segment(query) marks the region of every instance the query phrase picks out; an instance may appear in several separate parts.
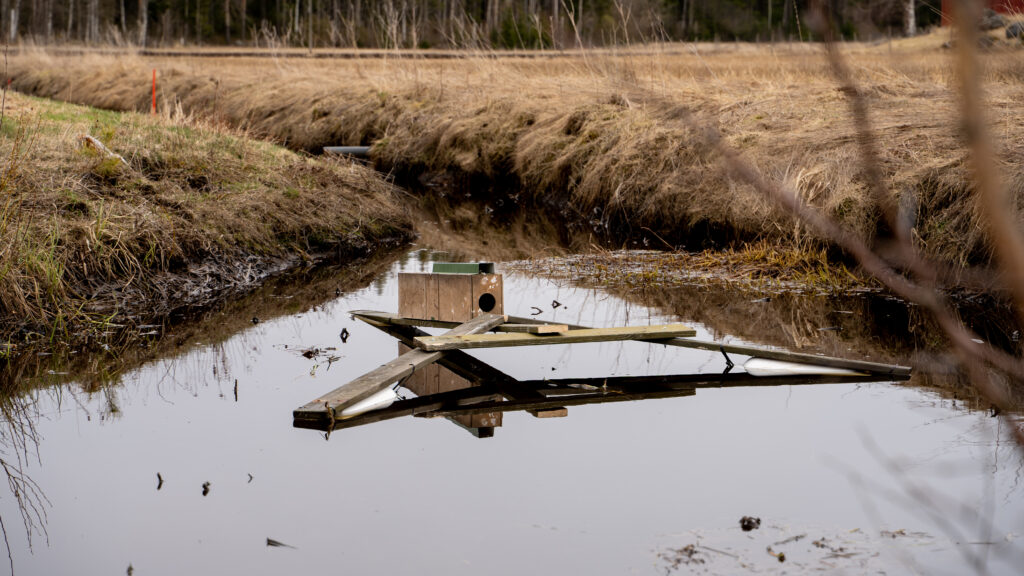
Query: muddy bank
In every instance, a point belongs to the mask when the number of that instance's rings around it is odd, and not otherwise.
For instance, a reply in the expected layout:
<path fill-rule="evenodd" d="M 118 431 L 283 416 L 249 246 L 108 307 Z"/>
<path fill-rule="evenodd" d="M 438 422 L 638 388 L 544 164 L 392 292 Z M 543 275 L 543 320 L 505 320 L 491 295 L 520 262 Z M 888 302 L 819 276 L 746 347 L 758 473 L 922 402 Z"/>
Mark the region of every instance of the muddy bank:
<path fill-rule="evenodd" d="M 115 113 L 10 94 L 0 136 L 0 156 L 5 157 L 1 232 L 3 274 L 0 280 L 0 339 L 19 347 L 35 345 L 73 349 L 86 344 L 118 347 L 133 341 L 136 328 L 252 290 L 268 278 L 301 264 L 344 262 L 398 246 L 411 238 L 411 224 L 394 188 L 372 171 L 350 163 L 311 158 L 185 117 L 161 118 Z"/>
<path fill-rule="evenodd" d="M 405 184 L 457 205 L 469 202 L 478 219 L 503 224 L 523 215 L 557 221 L 565 241 L 584 245 L 597 240 L 615 246 L 706 248 L 764 239 L 787 246 L 818 248 L 829 243 L 782 213 L 728 173 L 718 155 L 670 102 L 692 111 L 699 122 L 712 125 L 770 180 L 790 185 L 810 204 L 870 241 L 878 232 L 878 209 L 867 190 L 847 101 L 819 54 L 805 47 L 740 46 L 689 53 L 608 53 L 530 61 L 473 56 L 447 61 L 384 59 L 327 62 L 250 58 L 66 57 L 24 53 L 13 58 L 10 69 L 15 90 L 121 110 L 148 110 L 150 73 L 157 68 L 160 104 L 243 128 L 296 149 L 315 152 L 327 145 L 373 145 L 373 161 Z M 898 44 L 889 50 L 853 43 L 847 53 L 874 120 L 881 150 L 878 168 L 891 195 L 904 207 L 918 245 L 929 255 L 955 267 L 988 263 L 990 250 L 973 203 L 965 151 L 958 140 L 956 102 L 947 54 L 936 45 Z M 1014 53 L 987 55 L 993 122 L 1012 135 L 1020 122 L 1010 106 L 1023 92 Z M 1020 197 L 1024 174 L 1016 162 L 1004 164 L 1013 193 Z M 1019 155 L 1024 143 L 1014 136 L 1001 143 L 1006 159 Z"/>
<path fill-rule="evenodd" d="M 0 365 L 0 391 L 3 405 L 18 401 L 24 392 L 43 386 L 76 382 L 84 393 L 95 393 L 120 383 L 123 374 L 156 359 L 170 359 L 186 354 L 196 347 L 215 346 L 254 326 L 280 318 L 315 312 L 340 294 L 359 290 L 382 281 L 382 275 L 405 253 L 399 251 L 382 251 L 365 258 L 355 258 L 344 264 L 328 264 L 310 267 L 294 267 L 269 278 L 236 297 L 214 299 L 202 306 L 179 307 L 171 313 L 146 319 L 147 323 L 124 328 L 106 339 L 117 344 L 98 351 L 80 343 L 78 349 L 69 345 L 55 348 L 38 346 L 26 348 Z"/>

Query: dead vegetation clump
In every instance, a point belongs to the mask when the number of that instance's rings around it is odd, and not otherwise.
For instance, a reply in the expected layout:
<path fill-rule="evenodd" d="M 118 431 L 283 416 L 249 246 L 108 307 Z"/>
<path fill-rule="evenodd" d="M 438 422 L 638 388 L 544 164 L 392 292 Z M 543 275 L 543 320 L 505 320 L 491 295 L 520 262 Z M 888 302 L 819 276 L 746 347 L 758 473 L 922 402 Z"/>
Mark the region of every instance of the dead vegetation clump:
<path fill-rule="evenodd" d="M 383 244 L 405 241 L 409 235 L 407 219 L 394 196 L 394 189 L 369 170 L 354 165 L 307 158 L 281 148 L 208 127 L 184 117 L 170 118 L 120 114 L 10 95 L 0 135 L 0 158 L 5 159 L 0 195 L 3 211 L 0 220 L 0 337 L 9 342 L 44 339 L 57 343 L 105 336 L 123 327 L 191 305 L 205 304 L 226 291 L 250 288 L 268 275 L 302 261 L 328 257 L 342 259 L 374 251 Z"/>
<path fill-rule="evenodd" d="M 526 61 L 477 53 L 446 60 L 386 59 L 332 61 L 260 58 L 215 58 L 67 57 L 27 52 L 12 59 L 13 87 L 25 92 L 126 110 L 147 110 L 151 69 L 158 68 L 160 102 L 315 153 L 324 145 L 372 144 L 376 163 L 411 180 L 426 174 L 447 174 L 462 185 L 448 196 L 454 203 L 472 199 L 486 220 L 509 198 L 525 213 L 539 212 L 613 245 L 719 247 L 760 240 L 816 251 L 833 242 L 770 202 L 731 172 L 700 127 L 713 128 L 768 179 L 797 191 L 802 201 L 869 241 L 882 233 L 880 211 L 858 156 L 856 126 L 848 111 L 848 98 L 813 45 L 669 45 Z M 956 268 L 989 262 L 991 254 L 971 193 L 973 187 L 955 122 L 957 108 L 948 51 L 939 48 L 947 36 L 938 34 L 885 45 L 850 44 L 844 47 L 860 95 L 870 106 L 880 144 L 877 168 L 914 241 L 926 255 Z M 1024 194 L 1024 170 L 1011 160 L 1024 151 L 1020 117 L 1014 105 L 1024 93 L 1017 50 L 988 54 L 986 76 L 993 104 L 992 125 L 1004 138 L 1000 154 L 1019 205 Z"/>

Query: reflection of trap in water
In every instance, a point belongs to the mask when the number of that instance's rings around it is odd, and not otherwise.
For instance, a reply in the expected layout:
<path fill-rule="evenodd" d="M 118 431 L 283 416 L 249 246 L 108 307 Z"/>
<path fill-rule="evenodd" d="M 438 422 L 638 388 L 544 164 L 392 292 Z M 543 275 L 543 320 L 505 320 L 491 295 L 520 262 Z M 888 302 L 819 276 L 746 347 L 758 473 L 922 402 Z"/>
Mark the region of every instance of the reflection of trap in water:
<path fill-rule="evenodd" d="M 489 437 L 502 422 L 502 412 L 526 411 L 538 417 L 567 416 L 567 406 L 587 404 L 695 395 L 697 388 L 859 382 L 908 379 L 910 368 L 692 339 L 696 331 L 679 324 L 598 328 L 548 323 L 537 319 L 503 316 L 502 275 L 494 274 L 492 264 L 435 263 L 434 274 L 399 274 L 399 314 L 353 310 L 352 315 L 398 339 L 400 357 L 293 411 L 294 426 L 329 431 L 408 415 L 448 418 L 481 437 Z M 701 374 L 553 379 L 520 381 L 461 351 L 469 349 L 618 341 L 631 340 L 721 352 L 726 369 L 720 374 Z M 733 366 L 729 353 L 751 356 L 743 373 L 729 373 Z M 400 399 L 395 390 L 401 385 L 418 395 L 413 399 Z M 433 337 L 419 327 L 448 328 L 449 332 Z"/>

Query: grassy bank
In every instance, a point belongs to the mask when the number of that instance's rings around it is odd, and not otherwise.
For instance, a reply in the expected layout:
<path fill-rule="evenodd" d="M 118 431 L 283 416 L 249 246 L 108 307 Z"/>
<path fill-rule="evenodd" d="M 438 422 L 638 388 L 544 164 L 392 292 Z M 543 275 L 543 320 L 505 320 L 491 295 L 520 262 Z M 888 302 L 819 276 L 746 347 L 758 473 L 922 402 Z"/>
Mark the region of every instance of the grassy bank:
<path fill-rule="evenodd" d="M 376 163 L 438 195 L 476 201 L 484 219 L 500 221 L 514 213 L 538 214 L 570 224 L 577 238 L 600 237 L 617 246 L 634 240 L 651 247 L 684 244 L 692 248 L 761 240 L 788 247 L 818 249 L 828 244 L 735 179 L 689 121 L 664 102 L 677 103 L 694 112 L 698 121 L 714 126 L 771 180 L 792 185 L 804 200 L 869 240 L 877 234 L 878 208 L 868 193 L 846 95 L 838 88 L 817 46 L 780 44 L 672 46 L 522 59 L 477 54 L 448 59 L 382 58 L 337 60 L 254 58 L 187 58 L 23 53 L 11 58 L 12 87 L 26 92 L 116 109 L 148 109 L 151 72 L 158 69 L 160 106 L 177 107 L 268 137 L 296 149 L 315 151 L 327 144 L 372 144 Z M 988 263 L 991 251 L 974 206 L 964 150 L 958 137 L 957 104 L 949 51 L 940 47 L 948 36 L 937 35 L 880 45 L 849 44 L 843 48 L 871 112 L 878 137 L 882 179 L 913 225 L 913 237 L 928 255 L 956 266 Z M 1011 160 L 1024 152 L 1023 120 L 1015 105 L 1024 95 L 1019 51 L 1006 48 L 985 54 L 991 117 L 1012 192 L 1021 199 L 1024 167 Z"/>
<path fill-rule="evenodd" d="M 299 263 L 325 257 L 342 260 L 371 252 L 383 245 L 405 241 L 409 236 L 408 220 L 391 187 L 370 170 L 349 164 L 314 159 L 183 117 L 154 117 L 110 112 L 9 94 L 0 136 L 3 169 L 0 190 L 0 339 L 15 344 L 33 341 L 78 345 L 85 341 L 115 339 L 128 328 L 191 306 L 201 306 L 227 294 L 249 289 L 269 275 Z"/>

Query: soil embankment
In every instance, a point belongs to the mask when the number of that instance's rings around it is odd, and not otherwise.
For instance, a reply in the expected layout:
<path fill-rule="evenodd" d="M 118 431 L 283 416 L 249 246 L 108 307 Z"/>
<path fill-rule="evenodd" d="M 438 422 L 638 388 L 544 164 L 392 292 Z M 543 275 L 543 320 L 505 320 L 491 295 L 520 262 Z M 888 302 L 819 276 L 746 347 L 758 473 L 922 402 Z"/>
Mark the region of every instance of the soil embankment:
<path fill-rule="evenodd" d="M 878 234 L 879 208 L 869 194 L 847 93 L 839 88 L 818 47 L 783 45 L 692 46 L 684 53 L 677 49 L 587 53 L 532 60 L 475 54 L 459 59 L 380 58 L 335 60 L 287 58 L 199 58 L 23 53 L 11 58 L 12 87 L 28 93 L 121 110 L 148 110 L 152 69 L 157 69 L 159 104 L 239 127 L 297 149 L 316 152 L 325 145 L 372 145 L 373 160 L 404 183 L 430 193 L 431 200 L 473 205 L 473 211 L 449 210 L 443 215 L 452 229 L 548 219 L 561 223 L 564 242 L 603 240 L 610 245 L 716 247 L 759 239 L 794 248 L 829 246 L 829 242 L 779 210 L 731 174 L 697 127 L 711 125 L 770 181 L 791 186 L 805 201 L 870 241 Z M 991 251 L 972 199 L 972 185 L 958 134 L 957 101 L 948 52 L 938 48 L 943 38 L 934 36 L 885 46 L 851 44 L 844 49 L 860 93 L 869 107 L 879 150 L 878 169 L 920 248 L 930 256 L 955 267 L 988 263 Z M 1024 96 L 1017 50 L 988 53 L 986 77 L 1002 155 L 1008 160 L 1024 153 L 1023 121 L 1013 105 Z M 1020 204 L 1024 171 L 1018 163 L 1005 162 L 1007 180 Z"/>
<path fill-rule="evenodd" d="M 16 345 L 32 342 L 77 346 L 89 342 L 114 346 L 139 332 L 135 327 L 254 288 L 268 277 L 304 262 L 350 260 L 409 240 L 411 225 L 394 188 L 369 169 L 351 163 L 311 158 L 185 117 L 166 118 L 109 112 L 9 94 L 0 139 L 0 156 L 3 160 L 0 206 L 0 266 L 0 339 Z"/>

